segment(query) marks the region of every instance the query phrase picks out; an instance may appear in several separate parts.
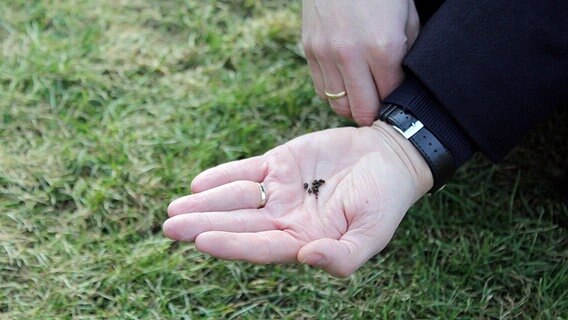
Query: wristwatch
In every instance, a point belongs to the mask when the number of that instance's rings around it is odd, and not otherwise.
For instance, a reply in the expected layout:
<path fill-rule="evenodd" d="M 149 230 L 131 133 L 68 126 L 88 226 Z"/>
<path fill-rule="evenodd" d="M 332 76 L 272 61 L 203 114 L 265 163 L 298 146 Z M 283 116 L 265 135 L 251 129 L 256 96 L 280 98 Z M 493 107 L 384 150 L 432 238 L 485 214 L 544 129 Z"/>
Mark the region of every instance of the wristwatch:
<path fill-rule="evenodd" d="M 389 124 L 414 145 L 423 156 L 430 168 L 433 176 L 434 182 L 432 189 L 427 194 L 432 194 L 442 189 L 452 177 L 456 170 L 455 163 L 450 153 L 437 137 L 429 130 L 409 111 L 400 106 L 393 104 L 387 104 L 382 106 L 379 114 L 379 120 L 383 121 Z"/>

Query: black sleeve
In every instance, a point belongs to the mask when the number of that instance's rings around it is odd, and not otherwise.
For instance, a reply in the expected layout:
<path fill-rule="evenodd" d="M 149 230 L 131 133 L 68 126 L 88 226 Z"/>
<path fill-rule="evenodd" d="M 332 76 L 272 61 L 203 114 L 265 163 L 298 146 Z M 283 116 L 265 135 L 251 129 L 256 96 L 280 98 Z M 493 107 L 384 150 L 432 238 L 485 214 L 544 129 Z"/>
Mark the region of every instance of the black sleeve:
<path fill-rule="evenodd" d="M 531 1 L 467 0 L 447 0 L 425 25 L 413 47 L 403 62 L 411 75 L 411 82 L 407 81 L 386 100 L 396 97 L 396 92 L 407 91 L 426 92 L 433 96 L 434 102 L 441 110 L 422 110 L 429 104 L 419 104 L 423 108 L 415 115 L 422 120 L 426 116 L 430 119 L 423 122 L 445 143 L 456 134 L 471 147 L 478 149 L 493 161 L 500 161 L 514 145 L 540 120 L 547 116 L 555 107 L 568 105 L 568 0 Z"/>
<path fill-rule="evenodd" d="M 419 16 L 420 22 L 422 25 L 426 23 L 435 12 L 437 11 L 444 1 L 445 0 L 414 0 L 415 5 Z"/>

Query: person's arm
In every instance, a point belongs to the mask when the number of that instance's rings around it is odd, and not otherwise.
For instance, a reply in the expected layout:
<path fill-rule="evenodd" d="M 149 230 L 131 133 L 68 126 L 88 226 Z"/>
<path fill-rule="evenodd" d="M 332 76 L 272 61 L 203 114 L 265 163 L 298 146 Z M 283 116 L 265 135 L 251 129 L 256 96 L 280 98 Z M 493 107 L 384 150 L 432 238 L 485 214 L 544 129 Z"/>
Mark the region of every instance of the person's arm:
<path fill-rule="evenodd" d="M 564 20 L 568 13 L 568 1 L 498 1 L 448 0 L 438 10 L 423 28 L 416 42 L 403 62 L 410 76 L 386 101 L 403 105 L 409 109 L 443 142 L 451 149 L 458 159 L 464 159 L 471 155 L 471 149 L 478 149 L 493 161 L 499 161 L 540 120 L 546 117 L 555 107 L 566 106 L 568 102 L 568 23 Z M 417 103 L 413 96 L 420 96 L 424 93 L 433 97 L 434 103 Z M 458 160 L 458 166 L 464 160 Z"/>
<path fill-rule="evenodd" d="M 226 259 L 236 259 L 259 263 L 301 262 L 320 267 L 334 275 L 345 276 L 352 273 L 387 244 L 408 208 L 434 185 L 432 173 L 419 150 L 392 127 L 377 121 L 372 128 L 351 128 L 333 129 L 300 137 L 262 156 L 221 165 L 198 175 L 192 185 L 193 194 L 174 201 L 167 210 L 171 217 L 164 225 L 165 234 L 175 240 L 195 241 L 198 250 Z M 500 159 L 533 124 L 556 106 L 566 102 L 567 46 L 566 27 L 561 18 L 567 11 L 564 2 L 500 2 L 448 1 L 427 24 L 428 30 L 407 58 L 405 64 L 416 77 L 415 82 L 410 78 L 392 94 L 393 103 L 405 104 L 448 149 L 453 149 L 444 131 L 453 123 L 466 146 L 476 146 L 492 159 Z M 431 92 L 434 104 L 418 104 L 395 94 L 407 90 L 418 98 Z M 319 200 L 305 190 L 302 185 L 315 179 L 326 179 L 325 184 L 319 190 Z M 263 182 L 268 198 L 265 208 L 256 209 L 262 199 L 256 182 Z M 427 116 L 437 110 L 441 116 Z"/>

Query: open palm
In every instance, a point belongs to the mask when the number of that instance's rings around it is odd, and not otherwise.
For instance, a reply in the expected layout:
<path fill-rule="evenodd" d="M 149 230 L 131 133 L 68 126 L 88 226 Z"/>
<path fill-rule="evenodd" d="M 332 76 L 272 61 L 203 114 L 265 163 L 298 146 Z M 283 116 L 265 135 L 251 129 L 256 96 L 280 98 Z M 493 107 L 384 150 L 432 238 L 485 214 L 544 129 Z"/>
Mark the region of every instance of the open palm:
<path fill-rule="evenodd" d="M 372 127 L 331 129 L 301 136 L 260 156 L 223 164 L 203 172 L 195 178 L 192 184 L 192 194 L 178 199 L 171 203 L 168 209 L 170 217 L 164 225 L 165 234 L 174 240 L 195 241 L 198 250 L 219 258 L 243 260 L 255 263 L 277 263 L 300 262 L 320 267 L 334 275 L 347 276 L 386 246 L 405 213 L 414 202 L 427 191 L 431 184 L 431 175 L 427 166 L 412 145 L 383 123 Z M 319 187 L 317 196 L 303 186 L 319 179 L 326 181 Z M 258 183 L 263 183 L 267 196 L 266 205 L 260 209 L 260 191 Z"/>

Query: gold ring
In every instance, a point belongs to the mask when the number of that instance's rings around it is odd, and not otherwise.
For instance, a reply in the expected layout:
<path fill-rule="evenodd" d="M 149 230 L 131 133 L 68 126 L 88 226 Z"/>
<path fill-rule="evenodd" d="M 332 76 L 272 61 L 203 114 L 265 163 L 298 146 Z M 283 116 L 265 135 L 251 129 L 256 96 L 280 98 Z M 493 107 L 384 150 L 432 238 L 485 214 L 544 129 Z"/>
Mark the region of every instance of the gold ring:
<path fill-rule="evenodd" d="M 267 201 L 267 195 L 263 185 L 260 183 L 258 183 L 259 188 L 260 192 L 260 200 L 259 209 L 264 207 Z"/>
<path fill-rule="evenodd" d="M 344 91 L 342 91 L 338 93 L 330 93 L 324 90 L 325 94 L 329 100 L 335 100 L 343 97 L 347 95 L 348 94 Z"/>

